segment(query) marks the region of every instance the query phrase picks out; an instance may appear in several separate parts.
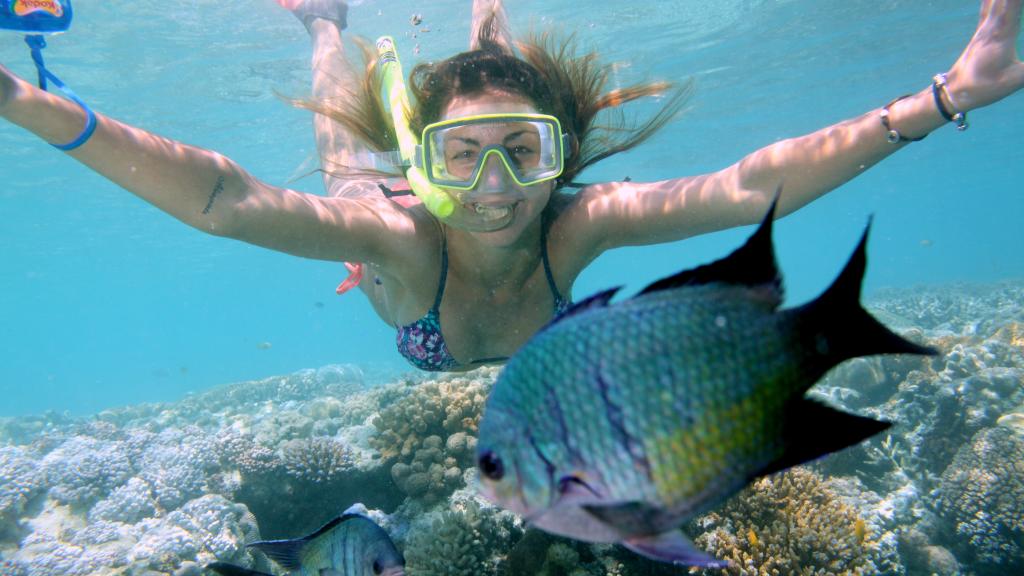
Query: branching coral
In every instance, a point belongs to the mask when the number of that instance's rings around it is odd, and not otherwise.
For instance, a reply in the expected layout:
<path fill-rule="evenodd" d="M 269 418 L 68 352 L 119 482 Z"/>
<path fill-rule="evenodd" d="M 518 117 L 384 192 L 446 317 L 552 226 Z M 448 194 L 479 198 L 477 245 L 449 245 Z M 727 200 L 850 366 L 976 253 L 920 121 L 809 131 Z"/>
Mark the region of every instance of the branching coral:
<path fill-rule="evenodd" d="M 442 512 L 428 523 L 424 522 L 413 528 L 405 547 L 406 573 L 410 576 L 485 576 L 497 574 L 499 562 L 521 536 L 522 532 L 511 514 L 488 507 L 483 507 L 471 500 L 456 508 Z"/>
<path fill-rule="evenodd" d="M 353 464 L 352 453 L 343 442 L 327 437 L 316 437 L 304 439 L 288 441 L 281 446 L 281 459 L 288 474 L 298 479 L 314 483 L 323 483 L 332 481 L 339 478 L 352 468 Z"/>
<path fill-rule="evenodd" d="M 720 509 L 698 520 L 698 525 L 711 529 L 694 540 L 698 547 L 731 563 L 727 573 L 733 575 L 858 575 L 899 573 L 901 568 L 894 558 L 883 558 L 868 526 L 853 508 L 843 503 L 827 486 L 820 476 L 803 468 L 796 468 L 775 476 L 759 479 Z"/>
<path fill-rule="evenodd" d="M 979 574 L 1007 574 L 1024 572 L 1024 435 L 1012 426 L 1000 425 L 979 432 L 970 443 L 961 448 L 942 477 L 940 505 L 943 516 L 955 529 L 959 537 L 955 543 L 959 550 L 972 559 Z"/>

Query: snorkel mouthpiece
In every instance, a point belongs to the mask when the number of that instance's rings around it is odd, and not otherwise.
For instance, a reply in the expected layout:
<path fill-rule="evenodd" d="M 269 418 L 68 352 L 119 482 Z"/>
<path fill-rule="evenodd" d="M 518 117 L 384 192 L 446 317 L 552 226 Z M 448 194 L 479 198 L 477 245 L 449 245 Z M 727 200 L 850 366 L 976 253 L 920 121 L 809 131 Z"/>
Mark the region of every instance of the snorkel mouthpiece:
<path fill-rule="evenodd" d="M 430 212 L 447 224 L 471 231 L 486 232 L 498 230 L 508 225 L 513 215 L 513 206 L 486 206 L 478 204 L 471 209 L 459 203 L 445 190 L 431 183 L 424 172 L 412 161 L 417 152 L 417 138 L 409 127 L 410 106 L 401 65 L 393 38 L 389 36 L 382 36 L 376 42 L 378 57 L 378 69 L 382 79 L 382 86 L 386 96 L 403 163 L 407 166 L 406 177 L 412 190 Z"/>

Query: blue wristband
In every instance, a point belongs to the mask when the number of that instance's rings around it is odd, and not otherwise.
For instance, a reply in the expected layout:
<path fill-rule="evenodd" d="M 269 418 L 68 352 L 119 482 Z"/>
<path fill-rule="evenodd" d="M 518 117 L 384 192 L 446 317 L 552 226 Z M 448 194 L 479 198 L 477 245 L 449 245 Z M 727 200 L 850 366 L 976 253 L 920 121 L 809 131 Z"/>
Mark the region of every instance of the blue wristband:
<path fill-rule="evenodd" d="M 36 66 L 39 78 L 39 85 L 41 89 L 46 90 L 46 81 L 49 80 L 56 86 L 70 99 L 83 109 L 86 114 L 86 125 L 82 132 L 73 140 L 64 144 L 50 144 L 61 151 L 69 151 L 77 148 L 84 144 L 93 134 L 97 123 L 95 114 L 88 105 L 57 77 L 48 70 L 44 64 L 41 50 L 46 47 L 45 39 L 40 35 L 30 35 L 25 37 L 25 41 L 30 47 L 33 60 Z"/>
<path fill-rule="evenodd" d="M 93 111 L 69 89 L 63 86 L 55 77 L 51 79 L 74 101 L 86 112 L 87 119 L 85 128 L 75 139 L 65 144 L 61 144 L 49 143 L 54 147 L 63 151 L 69 151 L 77 148 L 84 144 L 93 134 L 97 125 L 96 117 Z"/>

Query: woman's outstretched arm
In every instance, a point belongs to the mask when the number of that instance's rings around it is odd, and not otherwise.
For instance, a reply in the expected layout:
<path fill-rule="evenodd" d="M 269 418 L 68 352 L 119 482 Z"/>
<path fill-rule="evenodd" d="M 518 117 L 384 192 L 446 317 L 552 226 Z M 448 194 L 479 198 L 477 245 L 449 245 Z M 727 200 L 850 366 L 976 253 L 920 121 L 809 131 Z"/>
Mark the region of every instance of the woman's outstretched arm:
<path fill-rule="evenodd" d="M 395 254 L 400 254 L 402 238 L 413 238 L 413 224 L 408 212 L 388 201 L 330 199 L 264 184 L 222 154 L 170 140 L 97 113 L 95 131 L 84 144 L 67 153 L 101 175 L 185 223 L 205 232 L 237 239 L 300 256 L 332 260 L 369 259 L 386 262 Z M 0 116 L 49 142 L 67 142 L 78 136 L 86 122 L 86 114 L 77 104 L 35 87 L 0 65 Z"/>
<path fill-rule="evenodd" d="M 96 129 L 83 145 L 67 153 L 74 158 L 115 183 L 146 200 L 191 226 L 213 234 L 230 235 L 234 212 L 229 208 L 239 200 L 247 178 L 245 172 L 224 156 L 167 139 L 96 113 Z M 79 135 L 86 123 L 86 113 L 78 105 L 55 94 L 41 90 L 0 65 L 0 116 L 49 142 L 67 142 Z"/>
<path fill-rule="evenodd" d="M 882 108 L 800 137 L 780 141 L 753 152 L 736 163 L 716 173 L 651 183 L 610 183 L 585 188 L 573 214 L 604 234 L 591 240 L 593 252 L 616 246 L 663 242 L 740 225 L 755 223 L 763 214 L 778 189 L 782 189 L 778 214 L 790 213 L 843 184 L 903 147 L 910 139 L 922 137 L 948 122 L 936 102 L 931 85 L 888 106 L 888 125 L 906 140 L 890 142 L 881 118 Z M 983 0 L 978 27 L 969 43 L 947 74 L 948 86 L 938 92 L 946 113 L 966 112 L 1003 99 L 1024 87 L 1024 65 L 1016 54 L 1016 41 L 1020 31 L 1021 0 Z"/>

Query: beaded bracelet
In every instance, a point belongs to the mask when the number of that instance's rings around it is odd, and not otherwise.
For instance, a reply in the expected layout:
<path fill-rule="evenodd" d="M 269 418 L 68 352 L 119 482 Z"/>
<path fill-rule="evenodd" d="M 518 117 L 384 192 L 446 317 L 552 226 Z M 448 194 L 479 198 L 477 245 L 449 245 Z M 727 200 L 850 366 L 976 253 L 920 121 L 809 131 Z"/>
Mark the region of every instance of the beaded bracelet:
<path fill-rule="evenodd" d="M 886 131 L 886 138 L 888 142 L 894 144 L 902 142 L 914 142 L 922 140 L 927 136 L 927 134 L 918 138 L 909 138 L 904 136 L 898 131 L 891 127 L 889 118 L 890 114 L 890 107 L 897 102 L 911 96 L 911 94 L 905 94 L 891 101 L 882 108 L 880 112 L 880 121 Z"/>
<path fill-rule="evenodd" d="M 947 122 L 955 122 L 957 125 L 957 130 L 962 132 L 969 127 L 967 120 L 966 112 L 960 112 L 948 89 L 947 76 L 945 73 L 940 73 L 933 76 L 932 91 L 933 97 L 939 112 Z M 952 112 L 947 109 L 941 97 L 941 91 L 945 91 L 947 99 L 953 108 Z"/>

